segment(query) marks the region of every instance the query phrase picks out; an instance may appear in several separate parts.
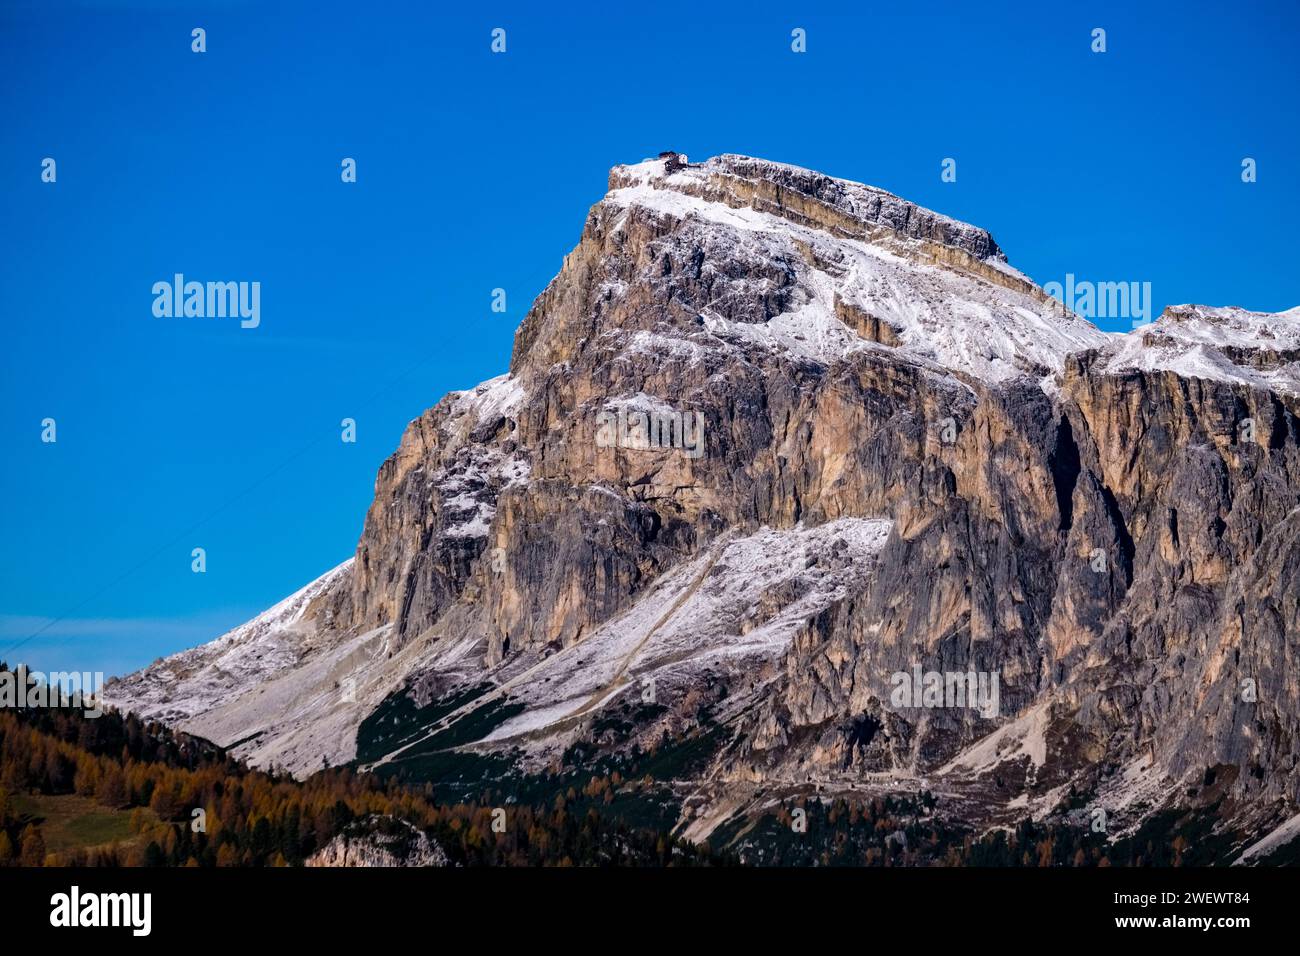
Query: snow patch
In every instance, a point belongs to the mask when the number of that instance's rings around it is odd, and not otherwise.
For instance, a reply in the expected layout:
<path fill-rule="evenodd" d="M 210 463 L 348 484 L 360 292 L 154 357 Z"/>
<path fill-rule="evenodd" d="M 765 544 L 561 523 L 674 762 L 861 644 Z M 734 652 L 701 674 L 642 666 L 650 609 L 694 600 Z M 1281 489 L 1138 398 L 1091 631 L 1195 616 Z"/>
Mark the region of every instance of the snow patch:
<path fill-rule="evenodd" d="M 1151 372 L 1166 371 L 1187 378 L 1221 382 L 1300 396 L 1300 307 L 1277 313 L 1257 313 L 1238 308 L 1183 305 L 1169 307 L 1156 322 L 1120 337 L 1102 354 L 1100 368 L 1110 372 L 1136 371 Z"/>
<path fill-rule="evenodd" d="M 601 626 L 591 636 L 534 666 L 502 689 L 512 703 L 524 704 L 527 709 L 496 728 L 485 740 L 500 741 L 544 730 L 559 722 L 603 707 L 623 692 L 652 677 L 662 692 L 705 667 L 753 666 L 755 658 L 775 660 L 788 648 L 801 627 L 814 615 L 865 582 L 874 571 L 876 557 L 892 531 L 888 519 L 843 518 L 814 528 L 762 529 L 750 535 L 727 540 L 662 576 L 626 611 Z"/>
<path fill-rule="evenodd" d="M 135 713 L 142 718 L 176 722 L 209 712 L 232 694 L 258 684 L 269 675 L 294 668 L 304 656 L 314 625 L 302 619 L 312 601 L 342 583 L 352 568 L 354 559 L 350 558 L 257 616 L 209 643 L 163 658 L 141 671 L 106 685 L 104 695 L 107 705 Z"/>
<path fill-rule="evenodd" d="M 708 309 L 701 314 L 707 330 L 718 336 L 742 339 L 776 351 L 827 364 L 861 348 L 875 347 L 842 322 L 835 311 L 838 300 L 880 320 L 893 329 L 907 352 L 993 384 L 1022 375 L 1060 372 L 1069 352 L 1105 345 L 1111 337 L 1080 317 L 1062 311 L 1056 302 L 1001 286 L 966 272 L 918 261 L 870 242 L 838 236 L 751 208 L 735 208 L 665 187 L 676 177 L 657 182 L 647 177 L 610 192 L 603 201 L 617 207 L 636 207 L 681 220 L 688 226 L 680 241 L 691 241 L 691 223 L 708 230 L 712 241 L 732 241 L 741 255 L 796 263 L 802 302 L 764 323 L 733 322 Z M 998 271 L 1027 282 L 1010 267 Z M 817 266 L 806 265 L 807 249 Z"/>
<path fill-rule="evenodd" d="M 1232 865 L 1248 865 L 1254 860 L 1263 859 L 1300 836 L 1300 814 L 1296 814 L 1241 853 Z"/>
<path fill-rule="evenodd" d="M 964 750 L 937 771 L 939 777 L 958 771 L 979 775 L 993 770 L 1000 764 L 1027 756 L 1034 767 L 1041 767 L 1046 761 L 1046 731 L 1050 721 L 1050 701 L 1043 700 L 1013 720 Z"/>

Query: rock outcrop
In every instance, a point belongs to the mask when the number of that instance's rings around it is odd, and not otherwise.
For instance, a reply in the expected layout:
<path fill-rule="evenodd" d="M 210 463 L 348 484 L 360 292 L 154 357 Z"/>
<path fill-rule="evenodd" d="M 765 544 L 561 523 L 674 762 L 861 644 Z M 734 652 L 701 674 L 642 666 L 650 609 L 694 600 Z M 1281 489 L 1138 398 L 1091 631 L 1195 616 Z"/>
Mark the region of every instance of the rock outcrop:
<path fill-rule="evenodd" d="M 392 817 L 372 816 L 352 824 L 306 860 L 305 865 L 309 867 L 440 867 L 449 865 L 445 852 L 424 833 L 410 824 Z"/>

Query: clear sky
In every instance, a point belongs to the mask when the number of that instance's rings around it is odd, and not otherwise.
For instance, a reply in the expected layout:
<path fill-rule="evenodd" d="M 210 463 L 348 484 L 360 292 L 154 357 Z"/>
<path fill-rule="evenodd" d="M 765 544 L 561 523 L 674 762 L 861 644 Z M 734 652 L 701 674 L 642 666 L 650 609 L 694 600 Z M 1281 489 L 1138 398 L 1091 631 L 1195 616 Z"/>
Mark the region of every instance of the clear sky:
<path fill-rule="evenodd" d="M 379 467 L 408 422 L 444 394 L 506 371 L 515 326 L 577 240 L 588 208 L 605 190 L 608 167 L 676 148 L 696 159 L 731 151 L 794 163 L 875 185 L 990 230 L 1016 266 L 1037 280 L 1150 281 L 1156 308 L 1189 301 L 1275 311 L 1299 305 L 1296 3 L 771 3 L 505 4 L 224 2 L 200 4 L 3 0 L 0 24 L 0 658 L 45 669 L 124 671 L 218 635 L 352 555 Z M 179 272 L 194 280 L 261 282 L 261 326 L 243 330 L 234 319 L 155 318 L 152 285 Z M 191 548 L 207 549 L 207 573 L 191 573 Z M 357 443 L 339 441 L 342 418 L 357 420 Z M 340 182 L 342 158 L 356 158 L 357 183 Z M 1257 160 L 1258 182 L 1241 182 L 1242 158 Z M 42 419 L 56 419 L 57 443 L 41 442 Z M 489 50 L 494 27 L 506 29 L 506 53 Z M 807 53 L 791 51 L 792 29 L 806 29 Z M 191 52 L 193 27 L 206 29 L 206 53 Z M 941 161 L 957 160 L 957 182 L 941 182 Z M 492 312 L 492 289 L 507 290 L 507 312 Z M 1090 51 L 1095 27 L 1106 29 L 1106 53 Z M 56 160 L 56 182 L 41 182 L 44 158 Z"/>

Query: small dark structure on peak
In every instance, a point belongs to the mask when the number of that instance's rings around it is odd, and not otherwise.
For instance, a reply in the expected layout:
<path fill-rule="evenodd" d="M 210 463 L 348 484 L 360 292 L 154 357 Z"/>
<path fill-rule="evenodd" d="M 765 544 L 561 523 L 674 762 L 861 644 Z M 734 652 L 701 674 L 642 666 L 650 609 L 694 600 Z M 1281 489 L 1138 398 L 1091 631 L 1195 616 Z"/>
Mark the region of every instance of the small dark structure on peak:
<path fill-rule="evenodd" d="M 688 166 L 688 160 L 686 155 L 678 153 L 675 151 L 664 151 L 659 154 L 658 158 L 665 161 L 665 170 L 666 174 L 671 174 Z"/>

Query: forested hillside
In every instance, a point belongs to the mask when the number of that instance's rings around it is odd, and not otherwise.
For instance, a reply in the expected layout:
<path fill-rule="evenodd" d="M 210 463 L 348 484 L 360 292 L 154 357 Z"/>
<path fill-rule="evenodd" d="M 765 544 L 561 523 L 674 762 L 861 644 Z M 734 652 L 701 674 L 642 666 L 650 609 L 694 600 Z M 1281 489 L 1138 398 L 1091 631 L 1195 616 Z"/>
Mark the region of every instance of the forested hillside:
<path fill-rule="evenodd" d="M 425 831 L 444 851 L 452 865 L 696 865 L 717 862 L 708 850 L 610 820 L 591 810 L 571 810 L 563 793 L 543 806 L 492 806 L 476 803 L 436 804 L 422 790 L 345 769 L 325 769 L 306 780 L 252 770 L 206 742 L 114 711 L 89 720 L 78 709 L 0 710 L 0 865 L 179 866 L 298 866 L 352 823 L 376 815 L 400 818 Z M 58 826 L 58 840 L 45 831 Z M 121 839 L 99 840 L 116 833 Z"/>

